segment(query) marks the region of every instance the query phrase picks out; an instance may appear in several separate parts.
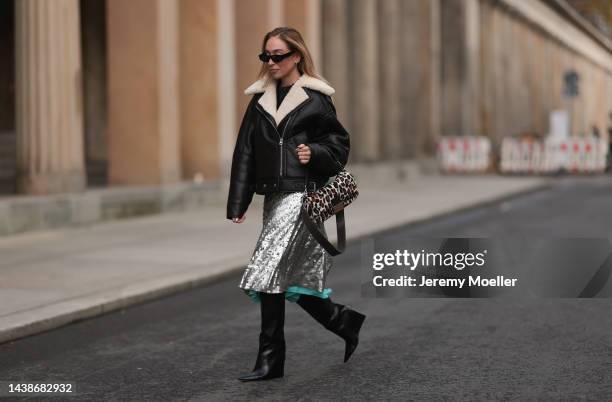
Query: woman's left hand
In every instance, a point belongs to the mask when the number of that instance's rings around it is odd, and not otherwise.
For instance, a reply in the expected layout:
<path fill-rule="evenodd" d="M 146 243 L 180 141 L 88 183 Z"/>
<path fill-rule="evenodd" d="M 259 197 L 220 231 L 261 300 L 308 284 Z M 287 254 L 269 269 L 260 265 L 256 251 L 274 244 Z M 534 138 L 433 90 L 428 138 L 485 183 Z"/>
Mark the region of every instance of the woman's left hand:
<path fill-rule="evenodd" d="M 297 151 L 298 158 L 301 164 L 307 164 L 310 160 L 311 155 L 311 151 L 309 147 L 307 145 L 303 144 L 299 144 L 297 148 L 296 147 Z"/>

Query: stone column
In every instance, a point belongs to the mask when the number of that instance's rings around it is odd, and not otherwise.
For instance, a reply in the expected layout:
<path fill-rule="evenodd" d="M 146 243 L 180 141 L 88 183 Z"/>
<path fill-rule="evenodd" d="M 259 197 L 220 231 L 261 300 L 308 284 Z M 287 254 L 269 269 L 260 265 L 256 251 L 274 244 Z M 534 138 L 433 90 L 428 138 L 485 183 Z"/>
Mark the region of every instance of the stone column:
<path fill-rule="evenodd" d="M 107 0 L 107 20 L 109 111 L 109 185 L 157 185 L 177 182 L 180 178 L 179 143 L 180 133 L 179 93 L 178 0 Z"/>
<path fill-rule="evenodd" d="M 79 0 L 20 0 L 15 2 L 16 26 L 16 84 L 17 180 L 18 192 L 28 194 L 45 194 L 80 191 L 85 188 L 84 165 L 82 84 L 80 41 Z"/>
<path fill-rule="evenodd" d="M 469 0 L 462 2 L 465 9 L 464 36 L 465 34 L 464 50 L 466 54 L 465 60 L 467 73 L 465 79 L 466 80 L 462 94 L 463 103 L 466 107 L 463 114 L 463 132 L 472 135 L 479 135 L 483 134 L 479 110 L 480 88 L 480 70 L 481 66 L 480 53 L 481 49 L 480 40 L 480 0 Z"/>
<path fill-rule="evenodd" d="M 479 19 L 479 0 L 443 0 L 441 4 L 441 39 L 443 56 L 441 60 L 441 83 L 442 131 L 444 135 L 471 135 L 480 133 L 480 128 L 478 112 L 480 51 L 479 38 L 480 31 Z"/>
<path fill-rule="evenodd" d="M 377 161 L 380 155 L 379 120 L 380 105 L 378 87 L 379 70 L 377 28 L 377 9 L 378 1 L 370 0 L 352 0 L 351 4 L 353 30 L 352 35 L 351 58 L 352 62 L 351 67 L 353 71 L 350 96 L 354 103 L 353 125 L 356 155 L 359 162 Z"/>
<path fill-rule="evenodd" d="M 401 1 L 401 46 L 402 84 L 400 89 L 402 101 L 401 117 L 403 157 L 415 159 L 429 159 L 435 155 L 436 149 L 436 141 L 440 133 L 440 78 L 441 74 L 440 59 L 440 0 L 432 0 L 425 2 Z"/>
<path fill-rule="evenodd" d="M 219 79 L 216 87 L 218 111 L 217 117 L 219 130 L 219 144 L 218 148 L 220 177 L 223 181 L 224 188 L 228 188 L 235 140 L 237 134 L 236 109 L 237 84 L 236 47 L 235 7 L 234 0 L 217 0 L 218 41 L 217 52 L 217 66 Z M 242 94 L 241 98 L 247 98 Z"/>
<path fill-rule="evenodd" d="M 427 129 L 423 135 L 419 137 L 418 156 L 435 156 L 436 148 L 436 144 L 440 136 L 440 92 L 441 78 L 439 73 L 441 60 L 440 51 L 441 47 L 440 36 L 440 0 L 430 0 L 428 3 L 428 24 L 427 37 L 429 38 L 428 53 L 428 69 L 429 73 L 427 85 L 429 95 L 427 111 L 428 123 Z"/>
<path fill-rule="evenodd" d="M 315 64 L 315 68 L 319 71 L 321 70 L 321 35 L 320 33 L 321 29 L 320 25 L 321 21 L 321 7 L 320 0 L 284 0 L 284 20 L 287 26 L 297 29 L 301 34 L 308 47 Z"/>
<path fill-rule="evenodd" d="M 429 126 L 425 143 L 430 145 L 430 155 L 435 155 L 435 145 L 440 136 L 440 49 L 441 45 L 440 40 L 440 0 L 431 0 L 429 3 L 429 29 L 427 37 L 429 38 L 429 66 L 430 74 L 428 82 L 428 86 L 430 91 L 429 108 L 428 116 Z"/>
<path fill-rule="evenodd" d="M 401 15 L 400 0 L 384 0 L 380 2 L 379 15 L 379 54 L 382 56 L 380 60 L 380 98 L 385 106 L 380 108 L 380 131 L 382 138 L 382 157 L 386 160 L 399 160 L 403 152 L 402 147 L 402 135 L 414 135 L 414 133 L 403 133 L 400 128 L 401 108 L 400 90 L 403 81 L 400 75 L 401 61 L 400 57 L 402 50 L 400 44 L 400 39 L 403 33 L 400 28 L 400 19 Z"/>
<path fill-rule="evenodd" d="M 284 20 L 285 22 L 285 9 L 284 0 L 268 0 L 267 4 L 268 8 L 268 22 L 270 30 L 276 27 L 283 26 L 285 25 Z"/>
<path fill-rule="evenodd" d="M 180 48 L 181 146 L 181 158 L 183 178 L 188 180 L 199 177 L 207 181 L 219 178 L 220 173 L 219 102 L 219 93 L 227 93 L 219 84 L 219 73 L 222 69 L 219 65 L 219 31 L 222 26 L 217 17 L 219 4 L 219 0 L 180 0 Z"/>
<path fill-rule="evenodd" d="M 351 121 L 349 92 L 350 72 L 348 67 L 349 59 L 349 46 L 350 48 L 348 33 L 348 7 L 347 0 L 325 0 L 322 5 L 322 63 L 323 67 L 322 74 L 329 81 L 336 92 L 332 97 L 336 107 L 338 119 L 351 134 L 353 130 L 353 125 Z M 352 160 L 355 154 L 351 152 L 348 159 Z"/>
<path fill-rule="evenodd" d="M 234 88 L 236 94 L 235 99 L 235 127 L 239 127 L 251 97 L 244 94 L 244 90 L 255 81 L 260 70 L 262 63 L 257 56 L 261 51 L 262 40 L 265 34 L 274 28 L 271 24 L 273 19 L 278 20 L 278 11 L 271 11 L 271 7 L 278 3 L 268 0 L 251 0 L 247 1 L 238 1 L 234 6 L 234 18 L 233 25 L 235 42 L 227 45 L 234 47 L 235 75 L 234 80 L 236 84 Z M 234 131 L 232 148 L 234 144 L 237 133 Z"/>

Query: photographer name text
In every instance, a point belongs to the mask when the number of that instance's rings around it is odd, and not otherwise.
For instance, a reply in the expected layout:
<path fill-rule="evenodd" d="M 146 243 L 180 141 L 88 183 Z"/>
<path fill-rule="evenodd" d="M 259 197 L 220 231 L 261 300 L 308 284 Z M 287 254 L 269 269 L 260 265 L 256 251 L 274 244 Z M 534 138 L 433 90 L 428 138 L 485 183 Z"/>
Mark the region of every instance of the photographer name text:
<path fill-rule="evenodd" d="M 397 286 L 412 287 L 453 287 L 462 288 L 467 284 L 469 286 L 475 286 L 512 287 L 516 286 L 518 278 L 509 278 L 499 275 L 494 278 L 483 278 L 480 276 L 470 276 L 467 278 L 429 278 L 425 276 L 416 277 L 403 275 L 398 278 L 385 278 L 381 276 L 373 276 L 373 282 L 374 286 L 381 287 L 393 287 Z"/>

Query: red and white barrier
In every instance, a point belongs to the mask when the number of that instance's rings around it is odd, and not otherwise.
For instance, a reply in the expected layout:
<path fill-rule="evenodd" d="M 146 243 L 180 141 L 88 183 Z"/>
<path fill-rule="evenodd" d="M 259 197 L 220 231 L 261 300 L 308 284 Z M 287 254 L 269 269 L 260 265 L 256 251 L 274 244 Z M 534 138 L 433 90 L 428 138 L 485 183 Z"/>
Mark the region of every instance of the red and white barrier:
<path fill-rule="evenodd" d="M 490 141 L 487 137 L 479 136 L 445 136 L 440 139 L 437 144 L 437 156 L 441 170 L 445 172 L 485 172 L 489 167 L 490 163 L 491 145 Z"/>
<path fill-rule="evenodd" d="M 606 170 L 606 159 L 608 152 L 608 141 L 597 137 L 574 137 L 564 140 L 554 139 L 549 137 L 542 141 L 529 138 L 517 138 L 507 137 L 502 140 L 500 167 L 501 173 L 549 173 L 561 171 L 567 171 L 571 173 L 599 173 Z"/>

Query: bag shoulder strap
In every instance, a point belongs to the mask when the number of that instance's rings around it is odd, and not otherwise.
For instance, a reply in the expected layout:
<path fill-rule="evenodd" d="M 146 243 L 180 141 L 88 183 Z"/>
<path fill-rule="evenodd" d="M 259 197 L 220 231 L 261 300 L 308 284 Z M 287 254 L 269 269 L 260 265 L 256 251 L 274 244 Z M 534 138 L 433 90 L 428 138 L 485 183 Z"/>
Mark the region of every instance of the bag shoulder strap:
<path fill-rule="evenodd" d="M 329 241 L 314 222 L 309 217 L 304 208 L 302 208 L 301 215 L 307 227 L 313 236 L 325 250 L 329 252 L 332 256 L 336 256 L 344 251 L 346 246 L 346 236 L 344 214 L 344 210 L 341 210 L 335 214 L 336 219 L 337 239 L 338 246 L 336 247 Z"/>

